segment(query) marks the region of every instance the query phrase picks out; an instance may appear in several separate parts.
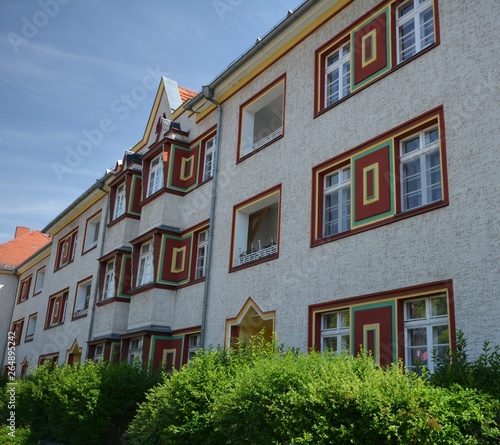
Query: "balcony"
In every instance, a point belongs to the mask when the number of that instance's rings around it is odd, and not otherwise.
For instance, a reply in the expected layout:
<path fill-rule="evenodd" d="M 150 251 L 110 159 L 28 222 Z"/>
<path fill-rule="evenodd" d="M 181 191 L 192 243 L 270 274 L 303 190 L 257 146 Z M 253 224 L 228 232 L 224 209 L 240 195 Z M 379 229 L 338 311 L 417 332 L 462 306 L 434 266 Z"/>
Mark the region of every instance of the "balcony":
<path fill-rule="evenodd" d="M 240 266 L 257 260 L 263 258 L 273 255 L 277 254 L 277 244 L 272 241 L 270 245 L 255 251 L 253 249 L 253 244 L 250 252 L 241 252 L 239 258 L 235 258 L 235 266 Z"/>

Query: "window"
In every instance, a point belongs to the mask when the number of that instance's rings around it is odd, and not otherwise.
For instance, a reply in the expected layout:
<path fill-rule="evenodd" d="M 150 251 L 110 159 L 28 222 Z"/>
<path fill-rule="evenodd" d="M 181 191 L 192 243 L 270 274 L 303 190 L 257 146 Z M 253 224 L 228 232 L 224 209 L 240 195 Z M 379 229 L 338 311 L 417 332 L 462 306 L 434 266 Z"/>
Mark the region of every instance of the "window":
<path fill-rule="evenodd" d="M 38 364 L 39 366 L 43 366 L 46 362 L 52 363 L 53 366 L 57 364 L 58 363 L 59 355 L 58 353 L 50 353 L 52 354 L 47 354 L 39 356 Z"/>
<path fill-rule="evenodd" d="M 21 343 L 21 339 L 24 322 L 24 319 L 16 321 L 15 321 L 12 326 L 12 332 L 14 333 L 15 345 L 19 345 Z"/>
<path fill-rule="evenodd" d="M 350 43 L 345 44 L 325 58 L 325 106 L 327 107 L 335 103 L 350 94 Z"/>
<path fill-rule="evenodd" d="M 400 146 L 401 178 L 401 190 L 402 210 L 410 210 L 416 208 L 438 201 L 442 200 L 441 162 L 440 161 L 439 138 L 438 128 L 436 127 L 411 136 L 401 141 Z"/>
<path fill-rule="evenodd" d="M 446 353 L 450 345 L 450 337 L 448 321 L 448 308 L 446 295 L 439 295 L 431 297 L 412 300 L 405 302 L 404 309 L 405 345 L 405 361 L 408 369 L 415 370 L 424 365 L 431 373 L 435 370 L 436 359 Z"/>
<path fill-rule="evenodd" d="M 41 293 L 43 286 L 45 274 L 45 268 L 41 268 L 43 269 L 38 270 L 36 276 L 35 284 L 34 295 Z"/>
<path fill-rule="evenodd" d="M 137 281 L 137 286 L 141 286 L 153 282 L 154 269 L 153 264 L 153 242 L 149 241 L 141 245 L 140 251 L 139 264 L 138 274 Z"/>
<path fill-rule="evenodd" d="M 37 314 L 34 314 L 29 316 L 26 334 L 25 339 L 25 341 L 32 341 L 35 333 L 37 318 Z"/>
<path fill-rule="evenodd" d="M 323 351 L 327 350 L 335 353 L 348 352 L 350 351 L 350 314 L 349 310 L 342 310 L 323 314 L 321 318 L 321 350 Z"/>
<path fill-rule="evenodd" d="M 410 0 L 399 6 L 397 10 L 397 20 L 396 24 L 397 30 L 398 63 L 401 63 L 435 42 L 433 0 Z"/>
<path fill-rule="evenodd" d="M 195 279 L 199 279 L 205 277 L 206 259 L 208 243 L 208 231 L 204 231 L 199 233 L 198 236 L 197 254 L 196 261 L 196 266 Z"/>
<path fill-rule="evenodd" d="M 193 359 L 196 352 L 200 349 L 201 345 L 201 335 L 199 334 L 194 334 L 189 336 L 188 359 L 189 360 Z"/>
<path fill-rule="evenodd" d="M 56 263 L 56 270 L 61 268 L 72 262 L 74 259 L 76 248 L 78 234 L 77 230 L 59 241 L 58 248 Z"/>
<path fill-rule="evenodd" d="M 111 260 L 106 263 L 106 267 L 103 292 L 102 299 L 103 300 L 115 297 L 115 260 Z"/>
<path fill-rule="evenodd" d="M 142 362 L 142 337 L 135 337 L 137 338 L 132 338 L 130 341 L 129 347 L 128 360 L 129 364 L 133 365 L 136 364 L 141 364 Z"/>
<path fill-rule="evenodd" d="M 239 266 L 259 260 L 271 259 L 271 257 L 276 257 L 278 252 L 279 223 L 280 215 L 280 199 L 281 189 L 277 188 L 245 202 L 235 207 L 234 211 L 233 232 L 233 257 L 232 266 Z"/>
<path fill-rule="evenodd" d="M 94 359 L 94 362 L 99 363 L 103 361 L 104 359 L 104 345 L 103 343 L 95 346 L 93 361 Z"/>
<path fill-rule="evenodd" d="M 84 252 L 89 250 L 97 246 L 99 234 L 100 225 L 101 217 L 101 213 L 98 214 L 90 218 L 87 222 L 85 235 Z"/>
<path fill-rule="evenodd" d="M 49 328 L 57 326 L 63 324 L 65 319 L 67 302 L 68 296 L 68 291 L 64 291 L 64 292 L 54 295 L 49 298 L 47 314 L 45 328 Z"/>
<path fill-rule="evenodd" d="M 323 236 L 326 237 L 346 231 L 350 229 L 351 188 L 350 184 L 351 178 L 351 171 L 349 166 L 336 170 L 330 174 L 324 176 L 324 205 L 323 228 Z"/>
<path fill-rule="evenodd" d="M 18 299 L 18 303 L 20 303 L 28 299 L 30 288 L 32 277 L 33 276 L 29 276 L 29 277 L 21 281 L 21 282 Z"/>
<path fill-rule="evenodd" d="M 114 211 L 113 219 L 117 219 L 117 218 L 125 213 L 126 207 L 126 187 L 125 183 L 124 183 L 119 186 L 118 187 L 116 193 Z"/>
<path fill-rule="evenodd" d="M 150 164 L 150 167 L 148 183 L 147 198 L 162 188 L 163 184 L 163 171 L 162 154 L 153 159 Z"/>
<path fill-rule="evenodd" d="M 203 181 L 206 181 L 213 177 L 213 172 L 214 151 L 215 143 L 215 138 L 211 138 L 205 143 L 205 147 L 203 169 Z"/>
<path fill-rule="evenodd" d="M 78 285 L 77 290 L 74 311 L 74 316 L 82 316 L 86 314 L 89 306 L 90 298 L 91 294 L 92 280 L 88 280 Z"/>
<path fill-rule="evenodd" d="M 243 157 L 269 144 L 283 135 L 284 119 L 284 99 L 285 81 L 282 77 L 257 97 L 250 100 L 240 108 L 240 146 L 238 159 Z"/>

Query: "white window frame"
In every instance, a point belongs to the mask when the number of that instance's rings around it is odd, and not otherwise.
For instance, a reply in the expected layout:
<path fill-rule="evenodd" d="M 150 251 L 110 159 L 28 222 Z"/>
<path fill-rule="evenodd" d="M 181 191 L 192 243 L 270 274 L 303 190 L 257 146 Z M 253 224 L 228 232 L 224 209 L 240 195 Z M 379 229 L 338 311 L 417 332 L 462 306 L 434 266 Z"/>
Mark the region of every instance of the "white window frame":
<path fill-rule="evenodd" d="M 140 246 L 140 252 L 138 268 L 137 286 L 141 286 L 145 285 L 154 281 L 154 250 L 153 241 L 151 240 L 144 243 Z"/>
<path fill-rule="evenodd" d="M 99 363 L 103 361 L 104 359 L 104 354 L 105 344 L 103 343 L 96 345 L 94 351 L 94 359 L 93 357 L 94 362 Z"/>
<path fill-rule="evenodd" d="M 334 353 L 339 353 L 350 352 L 350 309 L 343 309 L 322 314 L 321 319 L 321 351 L 330 351 Z M 325 324 L 328 316 L 336 317 L 336 327 L 330 328 Z M 327 343 L 330 338 L 336 339 L 336 350 L 330 349 Z M 347 315 L 347 324 L 345 324 L 345 315 Z"/>
<path fill-rule="evenodd" d="M 401 189 L 401 207 L 402 211 L 409 211 L 442 200 L 443 196 L 443 187 L 439 130 L 437 126 L 432 126 L 401 140 L 400 145 L 400 167 Z M 405 153 L 406 142 L 413 141 L 418 138 L 418 148 L 408 153 Z M 411 163 L 419 166 L 419 172 L 408 175 L 405 169 Z M 413 190 L 407 191 L 410 181 L 420 181 L 420 187 Z M 436 153 L 439 159 L 438 165 L 430 166 L 426 165 Z M 426 142 L 426 136 L 437 131 L 437 140 Z M 420 205 L 409 205 L 408 200 L 414 197 L 420 198 Z M 432 195 L 439 188 L 439 198 L 432 199 Z M 439 178 L 439 182 L 433 182 L 432 177 L 437 174 Z"/>
<path fill-rule="evenodd" d="M 323 237 L 332 236 L 350 230 L 351 226 L 350 222 L 351 214 L 351 168 L 350 165 L 335 170 L 324 176 L 323 201 Z M 327 206 L 327 200 L 337 194 L 338 206 Z M 338 175 L 339 180 L 337 184 L 329 185 L 328 182 L 334 175 Z M 332 210 L 334 211 L 336 218 L 327 218 L 328 214 Z M 335 220 L 338 228 L 334 229 Z M 348 198 L 344 198 L 347 193 Z M 331 225 L 331 231 L 329 228 Z"/>
<path fill-rule="evenodd" d="M 161 154 L 150 161 L 150 168 L 148 182 L 148 188 L 147 197 L 151 196 L 155 193 L 162 188 L 163 178 L 163 164 L 162 159 L 163 155 Z"/>
<path fill-rule="evenodd" d="M 350 41 L 328 55 L 325 59 L 325 107 L 328 107 L 332 105 L 350 94 Z M 336 73 L 338 77 L 337 81 L 332 81 L 328 78 Z M 330 59 L 337 57 L 336 62 L 329 63 Z M 336 91 L 332 90 L 336 83 L 338 87 Z"/>
<path fill-rule="evenodd" d="M 189 336 L 188 351 L 188 360 L 192 360 L 194 357 L 196 353 L 201 347 L 201 335 L 199 334 L 193 334 Z"/>
<path fill-rule="evenodd" d="M 87 251 L 96 246 L 97 246 L 98 242 L 100 227 L 101 219 L 101 215 L 100 213 L 94 217 L 87 222 L 85 237 L 85 242 L 84 251 Z"/>
<path fill-rule="evenodd" d="M 33 295 L 36 295 L 42 292 L 44 281 L 46 268 L 44 266 L 43 268 L 37 271 L 36 275 L 34 293 Z"/>
<path fill-rule="evenodd" d="M 417 370 L 419 366 L 426 366 L 430 373 L 435 372 L 436 361 L 434 356 L 434 352 L 438 347 L 442 354 L 448 349 L 450 345 L 448 300 L 446 294 L 441 294 L 433 296 L 413 299 L 404 301 L 404 328 L 405 350 L 405 359 L 406 367 L 411 370 Z M 413 302 L 420 302 L 425 301 L 425 316 L 421 317 L 410 318 L 408 307 Z M 425 330 L 425 345 L 410 345 L 410 335 L 409 331 L 416 329 Z M 445 299 L 446 305 L 446 314 L 432 314 L 432 306 L 431 302 L 435 299 Z M 445 327 L 448 333 L 448 339 L 447 343 L 436 343 L 434 340 L 434 328 Z M 413 353 L 422 358 L 420 363 L 413 361 Z"/>
<path fill-rule="evenodd" d="M 137 363 L 142 364 L 143 342 L 143 337 L 135 337 L 130 339 L 129 345 L 128 358 L 128 363 L 132 365 Z"/>
<path fill-rule="evenodd" d="M 122 215 L 126 212 L 126 186 L 125 182 L 123 183 L 117 187 L 115 199 L 114 212 L 113 219 L 116 219 Z"/>
<path fill-rule="evenodd" d="M 195 279 L 199 279 L 205 277 L 207 247 L 208 245 L 208 229 L 198 233 L 197 253 L 196 262 Z"/>
<path fill-rule="evenodd" d="M 91 294 L 92 280 L 88 280 L 78 285 L 74 311 L 74 315 L 81 315 L 86 314 L 89 306 Z"/>
<path fill-rule="evenodd" d="M 33 339 L 35 333 L 37 321 L 37 313 L 33 314 L 28 317 L 27 329 L 26 332 L 25 341 Z"/>
<path fill-rule="evenodd" d="M 398 64 L 409 59 L 421 51 L 435 42 L 434 7 L 433 0 L 409 0 L 397 7 L 397 15 L 396 26 L 397 32 Z M 403 50 L 402 45 L 412 32 L 414 41 L 413 45 Z M 430 10 L 432 11 L 432 15 L 431 19 L 424 22 L 423 14 Z M 413 22 L 413 30 L 403 34 L 404 27 Z M 413 9 L 401 15 L 403 11 L 413 4 Z M 429 21 L 431 26 L 429 27 Z"/>
<path fill-rule="evenodd" d="M 204 161 L 203 166 L 203 176 L 202 180 L 207 181 L 213 177 L 214 159 L 215 137 L 213 137 L 206 141 L 205 146 Z"/>
<path fill-rule="evenodd" d="M 105 272 L 105 276 L 103 290 L 102 300 L 113 298 L 115 295 L 115 258 L 106 263 Z"/>

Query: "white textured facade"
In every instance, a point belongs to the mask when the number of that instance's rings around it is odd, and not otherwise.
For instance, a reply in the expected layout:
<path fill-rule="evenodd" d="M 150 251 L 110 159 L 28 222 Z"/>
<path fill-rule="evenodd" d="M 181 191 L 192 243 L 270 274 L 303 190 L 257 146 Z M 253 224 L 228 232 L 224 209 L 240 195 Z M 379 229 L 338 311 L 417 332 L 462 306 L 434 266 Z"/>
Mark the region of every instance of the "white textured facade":
<path fill-rule="evenodd" d="M 402 358 L 409 367 L 434 364 L 431 354 L 454 346 L 458 329 L 463 331 L 473 357 L 480 353 L 484 340 L 499 344 L 500 231 L 498 224 L 500 181 L 497 157 L 498 137 L 500 49 L 499 36 L 500 5 L 494 0 L 460 4 L 453 0 L 397 1 L 322 1 L 304 3 L 201 92 L 171 113 L 169 104 L 179 102 L 171 81 L 162 79 L 144 137 L 105 180 L 101 199 L 80 213 L 81 203 L 68 209 L 79 217 L 59 216 L 67 225 L 55 221 L 51 256 L 44 259 L 50 272 L 43 295 L 16 305 L 12 322 L 36 310 L 41 316 L 33 341 L 17 348 L 32 364 L 42 355 L 59 350 L 59 364 L 76 339 L 84 357 L 92 359 L 149 361 L 165 370 L 181 366 L 200 345 L 229 345 L 233 337 L 275 332 L 279 342 L 304 350 L 332 348 L 356 353 L 360 345 L 373 351 L 376 360 L 382 364 Z M 68 315 L 78 281 L 92 276 L 92 296 L 87 316 L 40 332 L 48 297 L 69 286 Z M 83 256 L 79 248 L 73 263 L 53 273 L 60 239 L 78 227 L 83 236 L 86 222 L 100 209 L 103 216 L 98 247 Z M 218 154 L 218 168 L 212 180 L 205 177 L 210 149 Z M 126 189 L 125 211 L 119 213 L 121 187 Z M 20 281 L 39 265 L 19 274 Z M 113 288 L 107 288 L 106 276 L 113 277 Z M 412 40 L 411 25 L 415 25 L 417 39 Z M 38 308 L 28 306 L 38 297 Z"/>

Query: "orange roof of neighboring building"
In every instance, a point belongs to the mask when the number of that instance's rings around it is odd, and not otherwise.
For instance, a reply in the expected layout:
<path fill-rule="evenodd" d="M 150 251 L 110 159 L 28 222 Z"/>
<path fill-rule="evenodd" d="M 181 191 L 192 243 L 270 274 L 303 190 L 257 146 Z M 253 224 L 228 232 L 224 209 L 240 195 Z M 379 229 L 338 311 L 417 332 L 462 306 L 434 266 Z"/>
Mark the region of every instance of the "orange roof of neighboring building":
<path fill-rule="evenodd" d="M 17 266 L 27 259 L 51 241 L 51 238 L 38 230 L 33 230 L 23 227 L 18 227 L 16 230 L 16 236 L 14 239 L 0 245 L 0 266 L 14 267 Z"/>
<path fill-rule="evenodd" d="M 182 102 L 184 103 L 187 100 L 196 96 L 197 94 L 198 93 L 180 86 L 178 87 Z"/>

